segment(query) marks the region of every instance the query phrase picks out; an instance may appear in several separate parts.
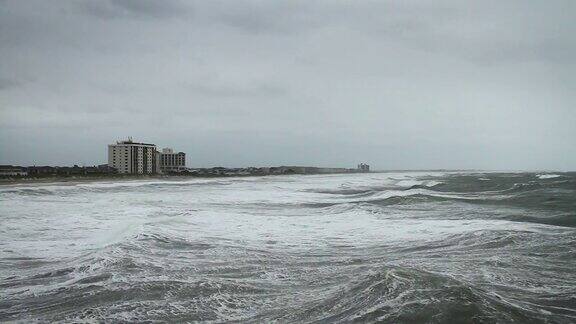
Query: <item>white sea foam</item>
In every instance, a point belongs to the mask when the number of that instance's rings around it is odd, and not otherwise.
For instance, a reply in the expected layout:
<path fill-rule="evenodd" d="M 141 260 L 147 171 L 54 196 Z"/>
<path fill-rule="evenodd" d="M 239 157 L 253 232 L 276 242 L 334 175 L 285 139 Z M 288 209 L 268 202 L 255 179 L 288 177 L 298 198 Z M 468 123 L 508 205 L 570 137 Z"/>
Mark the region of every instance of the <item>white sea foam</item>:
<path fill-rule="evenodd" d="M 468 310 L 467 302 L 473 299 L 476 306 L 488 305 L 502 314 L 501 302 L 513 286 L 514 299 L 519 300 L 518 291 L 531 291 L 528 301 L 533 302 L 535 293 L 567 295 L 573 291 L 573 278 L 569 272 L 571 259 L 559 253 L 549 254 L 551 244 L 560 246 L 559 251 L 571 251 L 574 229 L 530 222 L 506 220 L 519 214 L 518 206 L 513 205 L 474 203 L 472 199 L 498 199 L 501 193 L 469 190 L 441 192 L 432 187 L 444 182 L 452 189 L 450 177 L 435 177 L 427 173 L 397 173 L 290 176 L 226 179 L 194 179 L 103 182 L 1 187 L 0 196 L 0 278 L 7 278 L 0 299 L 18 319 L 46 322 L 120 321 L 137 322 L 156 320 L 163 322 L 203 321 L 294 322 L 324 321 L 331 316 L 347 313 L 354 314 L 340 320 L 364 320 L 366 314 L 408 313 L 412 319 L 413 305 L 425 299 L 435 301 L 441 315 L 446 304 Z M 533 264 L 555 264 L 547 269 L 552 275 L 544 277 L 533 271 Z M 483 291 L 497 291 L 502 298 L 488 299 Z M 521 213 L 538 217 L 542 211 L 526 209 Z"/>
<path fill-rule="evenodd" d="M 555 174 L 540 174 L 536 176 L 540 179 L 550 179 L 554 178 L 561 177 L 561 175 Z"/>
<path fill-rule="evenodd" d="M 430 219 L 416 221 L 412 219 L 388 221 L 371 212 L 356 208 L 352 209 L 347 205 L 416 195 L 473 200 L 478 196 L 437 192 L 424 188 L 404 190 L 416 184 L 433 186 L 441 182 L 428 180 L 417 180 L 413 174 L 386 174 L 346 175 L 283 176 L 262 178 L 228 179 L 193 179 L 178 181 L 143 181 L 83 183 L 66 185 L 6 186 L 3 190 L 15 189 L 65 191 L 66 195 L 50 196 L 11 195 L 2 197 L 0 227 L 11 228 L 0 240 L 13 251 L 30 256 L 53 255 L 67 255 L 116 243 L 140 232 L 153 231 L 161 227 L 168 227 L 194 237 L 215 236 L 232 239 L 258 241 L 265 237 L 290 244 L 328 240 L 327 237 L 342 237 L 360 244 L 377 240 L 394 241 L 411 238 L 416 239 L 473 230 L 489 226 L 496 228 L 525 228 L 530 225 L 499 220 L 479 223 Z M 395 184 L 399 190 L 386 189 L 366 196 L 342 195 L 328 195 L 312 191 L 317 189 L 370 188 Z M 337 204 L 342 206 L 326 210 L 295 207 L 316 203 Z M 143 186 L 152 186 L 149 190 L 142 190 Z M 87 189 L 100 189 L 96 193 Z"/>

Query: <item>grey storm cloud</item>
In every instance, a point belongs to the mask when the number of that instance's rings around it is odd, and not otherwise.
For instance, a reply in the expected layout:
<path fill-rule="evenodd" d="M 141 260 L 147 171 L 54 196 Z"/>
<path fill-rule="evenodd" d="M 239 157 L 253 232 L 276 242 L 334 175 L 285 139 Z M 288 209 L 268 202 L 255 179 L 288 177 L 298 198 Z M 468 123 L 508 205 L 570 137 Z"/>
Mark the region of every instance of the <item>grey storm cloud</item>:
<path fill-rule="evenodd" d="M 9 79 L 0 79 L 0 91 L 4 89 L 15 88 L 13 87 L 18 87 L 20 83 L 17 81 Z"/>
<path fill-rule="evenodd" d="M 136 0 L 105 0 L 103 1 L 86 1 L 79 4 L 81 9 L 87 14 L 106 19 L 117 18 L 136 18 L 140 17 L 157 18 L 166 18 L 180 16 L 189 14 L 189 8 L 181 3 L 173 1 Z"/>
<path fill-rule="evenodd" d="M 484 1 L 480 2 L 404 0 L 386 1 L 178 1 L 126 0 L 88 1 L 7 1 L 0 2 L 0 164 L 94 164 L 106 162 L 106 145 L 127 136 L 188 152 L 190 166 L 232 166 L 293 164 L 333 166 L 352 166 L 364 160 L 378 169 L 469 168 L 492 169 L 551 169 L 574 170 L 576 163 L 576 41 L 576 3 L 572 1 Z"/>

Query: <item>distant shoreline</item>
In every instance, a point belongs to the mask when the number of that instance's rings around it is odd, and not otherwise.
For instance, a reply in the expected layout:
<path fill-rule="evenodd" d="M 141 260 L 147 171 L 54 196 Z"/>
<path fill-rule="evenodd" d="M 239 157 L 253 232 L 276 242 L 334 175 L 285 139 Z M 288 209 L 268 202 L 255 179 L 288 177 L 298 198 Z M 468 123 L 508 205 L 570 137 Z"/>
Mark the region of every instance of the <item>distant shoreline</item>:
<path fill-rule="evenodd" d="M 174 176 L 156 175 L 117 175 L 101 176 L 103 175 L 95 176 L 87 176 L 83 175 L 65 176 L 59 175 L 57 176 L 31 177 L 30 176 L 18 177 L 12 177 L 0 178 L 0 185 L 23 184 L 53 183 L 83 182 L 93 182 L 111 180 L 117 180 L 121 181 L 151 179 L 160 179 Z"/>
<path fill-rule="evenodd" d="M 4 185 L 23 184 L 42 184 L 61 183 L 84 182 L 113 181 L 153 180 L 171 180 L 194 179 L 207 179 L 230 178 L 263 177 L 285 175 L 302 175 L 355 174 L 359 174 L 359 172 L 336 172 L 332 173 L 302 173 L 280 174 L 270 174 L 222 175 L 201 175 L 179 174 L 170 175 L 152 174 L 107 175 L 99 175 L 95 176 L 83 175 L 75 175 L 65 176 L 61 175 L 55 176 L 32 177 L 28 176 L 0 178 L 0 186 Z"/>
<path fill-rule="evenodd" d="M 23 184 L 42 184 L 84 182 L 113 181 L 157 180 L 172 180 L 195 179 L 243 178 L 252 177 L 263 177 L 285 175 L 324 175 L 347 174 L 366 174 L 383 173 L 406 172 L 464 172 L 483 173 L 487 172 L 494 173 L 572 173 L 576 171 L 553 171 L 549 170 L 533 171 L 484 170 L 457 170 L 433 169 L 431 170 L 378 170 L 366 172 L 316 172 L 280 174 L 273 174 L 269 173 L 265 174 L 204 174 L 200 175 L 196 174 L 137 174 L 80 175 L 63 175 L 27 176 L 0 177 L 0 186 L 6 185 Z"/>

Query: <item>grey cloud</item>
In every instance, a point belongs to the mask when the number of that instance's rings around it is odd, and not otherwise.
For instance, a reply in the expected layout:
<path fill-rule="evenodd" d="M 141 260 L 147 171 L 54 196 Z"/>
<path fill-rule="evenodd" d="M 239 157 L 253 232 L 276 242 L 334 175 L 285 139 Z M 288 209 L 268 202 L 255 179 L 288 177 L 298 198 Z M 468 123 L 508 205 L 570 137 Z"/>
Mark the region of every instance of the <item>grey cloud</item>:
<path fill-rule="evenodd" d="M 186 90 L 198 95 L 210 97 L 218 99 L 227 98 L 260 98 L 284 96 L 288 95 L 288 91 L 286 88 L 279 85 L 271 84 L 244 84 L 240 85 L 226 84 L 220 84 L 208 82 L 198 82 L 200 83 L 190 84 L 185 87 Z"/>
<path fill-rule="evenodd" d="M 190 7 L 176 0 L 163 1 L 145 0 L 104 0 L 102 1 L 89 1 L 80 3 L 81 9 L 85 12 L 96 17 L 108 19 L 115 18 L 135 17 L 154 18 L 167 18 L 186 15 L 190 14 Z"/>
<path fill-rule="evenodd" d="M 128 136 L 187 151 L 194 166 L 227 165 L 310 164 L 353 166 L 360 160 L 371 162 L 375 168 L 572 168 L 576 165 L 575 52 L 576 14 L 574 1 L 499 1 L 465 2 L 454 0 L 428 1 L 416 0 L 344 2 L 324 1 L 143 1 L 53 2 L 31 1 L 4 1 L 0 13 L 0 115 L 0 164 L 103 162 L 106 143 Z M 86 145 L 82 152 L 58 150 L 54 143 Z"/>
<path fill-rule="evenodd" d="M 21 86 L 21 84 L 19 81 L 12 79 L 0 78 L 0 90 L 2 90 L 14 88 Z"/>
<path fill-rule="evenodd" d="M 252 33 L 291 33 L 313 28 L 319 26 L 319 23 L 314 15 L 316 11 L 314 7 L 298 1 L 290 2 L 277 3 L 262 1 L 252 1 L 243 6 L 238 6 L 230 8 L 223 3 L 218 7 L 214 8 L 217 17 L 216 18 L 220 23 Z"/>

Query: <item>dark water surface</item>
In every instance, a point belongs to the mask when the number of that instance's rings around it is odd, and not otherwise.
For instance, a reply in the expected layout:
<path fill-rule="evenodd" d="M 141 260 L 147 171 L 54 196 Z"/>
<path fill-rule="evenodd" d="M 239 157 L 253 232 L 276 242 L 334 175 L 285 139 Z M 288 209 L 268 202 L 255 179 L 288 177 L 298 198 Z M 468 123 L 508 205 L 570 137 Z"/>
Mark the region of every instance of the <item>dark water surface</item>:
<path fill-rule="evenodd" d="M 576 173 L 504 173 L 410 172 L 400 173 L 300 176 L 200 180 L 108 182 L 42 185 L 12 185 L 0 187 L 0 321 L 192 322 L 196 321 L 287 322 L 488 323 L 576 323 Z"/>

